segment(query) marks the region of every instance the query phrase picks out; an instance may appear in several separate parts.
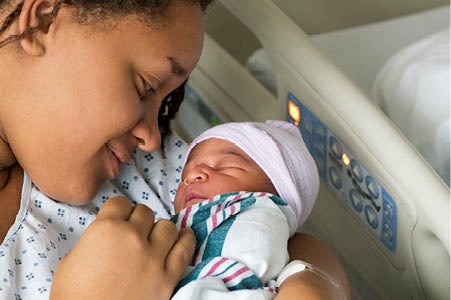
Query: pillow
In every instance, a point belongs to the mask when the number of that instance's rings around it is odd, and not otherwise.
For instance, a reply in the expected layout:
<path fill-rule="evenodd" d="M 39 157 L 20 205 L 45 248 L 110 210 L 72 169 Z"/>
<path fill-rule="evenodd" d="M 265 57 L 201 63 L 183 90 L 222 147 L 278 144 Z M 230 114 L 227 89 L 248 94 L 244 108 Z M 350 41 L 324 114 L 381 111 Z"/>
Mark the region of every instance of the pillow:
<path fill-rule="evenodd" d="M 393 121 L 448 185 L 450 185 L 450 35 L 450 31 L 448 27 L 402 49 L 388 60 L 378 73 L 372 87 L 372 98 Z"/>
<path fill-rule="evenodd" d="M 277 97 L 277 84 L 275 75 L 268 56 L 267 52 L 263 48 L 259 48 L 248 58 L 246 62 L 245 67 L 264 87 Z"/>

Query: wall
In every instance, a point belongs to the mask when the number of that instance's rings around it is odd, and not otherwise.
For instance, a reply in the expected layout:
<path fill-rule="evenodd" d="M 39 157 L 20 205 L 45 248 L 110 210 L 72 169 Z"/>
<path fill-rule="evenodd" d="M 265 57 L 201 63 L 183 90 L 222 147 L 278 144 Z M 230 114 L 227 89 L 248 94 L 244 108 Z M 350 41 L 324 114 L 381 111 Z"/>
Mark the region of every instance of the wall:
<path fill-rule="evenodd" d="M 288 15 L 308 34 L 316 34 L 375 22 L 445 5 L 449 5 L 449 1 L 443 0 L 377 0 L 379 1 L 370 0 L 272 0 Z M 233 16 L 217 1 L 208 11 L 205 18 L 206 32 L 211 35 L 214 39 L 228 51 L 234 55 L 236 59 L 242 63 L 252 54 L 254 50 L 260 47 L 257 39 Z M 271 26 L 270 19 L 267 26 Z"/>
<path fill-rule="evenodd" d="M 331 0 L 274 0 L 275 3 L 303 28 L 306 33 L 310 34 L 314 34 L 366 24 L 413 13 L 449 4 L 449 1 L 443 0 L 376 0 L 341 0 L 337 1 Z"/>

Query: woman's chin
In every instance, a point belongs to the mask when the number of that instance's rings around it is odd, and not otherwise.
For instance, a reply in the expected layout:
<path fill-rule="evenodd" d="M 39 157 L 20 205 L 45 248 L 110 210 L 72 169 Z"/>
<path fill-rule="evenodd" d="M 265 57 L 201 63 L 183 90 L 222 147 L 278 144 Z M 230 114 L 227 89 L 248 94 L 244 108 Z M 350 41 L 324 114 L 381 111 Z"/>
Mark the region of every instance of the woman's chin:
<path fill-rule="evenodd" d="M 75 187 L 71 189 L 66 189 L 63 191 L 54 191 L 56 190 L 51 191 L 46 189 L 41 189 L 36 185 L 39 190 L 48 197 L 55 201 L 68 204 L 75 206 L 81 206 L 89 204 L 93 199 L 99 191 L 99 187 L 90 186 L 90 187 L 85 186 L 78 188 Z"/>
<path fill-rule="evenodd" d="M 95 193 L 91 196 L 89 195 L 82 197 L 81 198 L 79 194 L 77 197 L 65 196 L 57 196 L 53 197 L 50 195 L 45 195 L 57 202 L 65 203 L 70 205 L 77 206 L 83 206 L 88 204 L 92 201 L 96 194 Z"/>

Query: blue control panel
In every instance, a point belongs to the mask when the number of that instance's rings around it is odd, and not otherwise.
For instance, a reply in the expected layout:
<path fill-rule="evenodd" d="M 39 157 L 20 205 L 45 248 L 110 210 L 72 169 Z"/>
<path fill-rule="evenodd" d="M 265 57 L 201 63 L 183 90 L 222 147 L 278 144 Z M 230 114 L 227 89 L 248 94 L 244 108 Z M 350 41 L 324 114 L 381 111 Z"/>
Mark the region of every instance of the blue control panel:
<path fill-rule="evenodd" d="M 339 198 L 344 206 L 348 209 L 392 252 L 396 252 L 397 224 L 397 211 L 396 204 L 388 193 L 366 169 L 362 164 L 346 147 L 332 131 L 327 127 L 298 99 L 292 93 L 287 94 L 288 121 L 298 126 L 305 142 L 317 165 L 320 177 L 326 182 Z"/>

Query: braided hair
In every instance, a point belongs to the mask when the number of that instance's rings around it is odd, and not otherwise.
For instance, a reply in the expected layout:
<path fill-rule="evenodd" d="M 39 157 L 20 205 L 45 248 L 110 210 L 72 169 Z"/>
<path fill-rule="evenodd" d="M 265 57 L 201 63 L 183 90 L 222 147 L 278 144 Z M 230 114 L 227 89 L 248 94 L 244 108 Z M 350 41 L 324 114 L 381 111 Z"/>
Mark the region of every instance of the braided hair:
<path fill-rule="evenodd" d="M 177 113 L 184 98 L 185 92 L 185 87 L 187 80 L 174 90 L 167 96 L 163 100 L 161 106 L 159 110 L 158 119 L 159 128 L 161 136 L 161 146 L 164 156 L 164 138 L 171 133 L 170 123 L 175 117 Z"/>
<path fill-rule="evenodd" d="M 79 23 L 98 22 L 119 16 L 135 16 L 146 22 L 154 24 L 163 24 L 170 19 L 171 12 L 170 8 L 173 3 L 177 1 L 183 1 L 188 4 L 194 5 L 198 5 L 204 13 L 213 0 L 58 0 L 54 3 L 52 11 L 39 17 L 37 26 L 28 28 L 20 34 L 9 36 L 0 41 L 0 48 L 12 42 L 28 37 L 35 32 L 40 30 L 47 32 L 50 25 L 60 9 L 63 5 L 70 6 L 77 8 L 77 15 Z M 23 9 L 23 1 L 20 1 L 6 17 L 0 25 L 0 35 L 5 32 L 18 17 Z M 14 0 L 0 0 L 0 10 L 5 10 L 12 5 Z"/>

